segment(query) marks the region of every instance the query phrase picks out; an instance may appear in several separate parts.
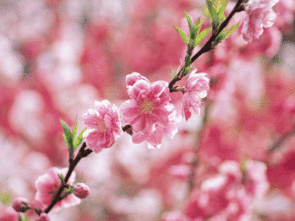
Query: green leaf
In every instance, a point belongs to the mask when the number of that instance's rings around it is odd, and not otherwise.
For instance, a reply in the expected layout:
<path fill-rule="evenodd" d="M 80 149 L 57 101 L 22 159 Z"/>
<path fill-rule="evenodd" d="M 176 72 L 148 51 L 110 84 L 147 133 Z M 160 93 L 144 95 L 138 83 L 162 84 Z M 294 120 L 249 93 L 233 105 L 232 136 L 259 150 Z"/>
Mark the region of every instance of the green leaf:
<path fill-rule="evenodd" d="M 188 14 L 188 13 L 185 12 L 185 16 L 187 20 L 189 26 L 190 34 L 190 39 L 193 39 L 193 37 L 192 37 L 194 33 L 194 24 L 191 18 Z"/>
<path fill-rule="evenodd" d="M 222 31 L 217 37 L 215 40 L 215 41 L 217 44 L 220 43 L 229 37 L 230 35 L 231 34 L 239 27 L 240 23 L 239 21 L 238 23 L 237 23 L 234 25 L 233 25 L 227 29 Z"/>
<path fill-rule="evenodd" d="M 206 37 L 211 33 L 212 29 L 211 27 L 210 27 L 206 29 L 201 32 L 197 37 L 194 42 L 194 45 L 193 46 L 195 47 Z"/>
<path fill-rule="evenodd" d="M 84 131 L 88 128 L 85 127 L 79 134 L 76 139 L 73 145 L 73 151 L 75 151 L 78 146 L 82 143 L 83 139 L 83 135 Z"/>
<path fill-rule="evenodd" d="M 196 22 L 195 25 L 195 29 L 196 37 L 199 33 L 201 28 L 202 28 L 203 22 L 202 22 L 200 17 L 199 17 Z"/>
<path fill-rule="evenodd" d="M 226 7 L 228 3 L 228 0 L 219 0 L 218 3 L 219 3 L 217 7 L 218 7 L 218 18 L 220 23 L 222 22 L 224 18 L 224 14 Z"/>
<path fill-rule="evenodd" d="M 171 79 L 173 79 L 174 78 L 176 74 L 175 73 L 173 69 L 171 68 L 170 67 Z"/>
<path fill-rule="evenodd" d="M 20 214 L 18 214 L 18 221 L 23 221 L 23 220 Z"/>
<path fill-rule="evenodd" d="M 224 39 L 228 38 L 230 35 L 231 34 L 239 27 L 240 23 L 239 21 L 238 23 L 237 23 L 233 25 L 229 28 L 226 30 L 225 37 Z"/>
<path fill-rule="evenodd" d="M 208 10 L 209 10 L 210 17 L 212 21 L 213 30 L 216 30 L 219 25 L 218 13 L 217 12 L 213 5 L 211 0 L 206 0 Z"/>
<path fill-rule="evenodd" d="M 63 174 L 58 174 L 58 175 L 60 179 L 62 184 L 65 183 L 64 177 Z"/>
<path fill-rule="evenodd" d="M 175 25 L 174 26 L 174 27 L 180 35 L 183 40 L 187 46 L 189 43 L 189 39 L 187 35 L 178 27 Z"/>
<path fill-rule="evenodd" d="M 63 136 L 66 143 L 70 151 L 74 150 L 73 149 L 73 135 L 69 126 L 62 120 L 60 120 L 62 127 L 64 131 L 64 135 L 66 136 Z"/>
<path fill-rule="evenodd" d="M 76 136 L 77 126 L 77 115 L 76 115 L 74 127 L 72 132 L 72 136 L 73 140 L 74 140 Z"/>

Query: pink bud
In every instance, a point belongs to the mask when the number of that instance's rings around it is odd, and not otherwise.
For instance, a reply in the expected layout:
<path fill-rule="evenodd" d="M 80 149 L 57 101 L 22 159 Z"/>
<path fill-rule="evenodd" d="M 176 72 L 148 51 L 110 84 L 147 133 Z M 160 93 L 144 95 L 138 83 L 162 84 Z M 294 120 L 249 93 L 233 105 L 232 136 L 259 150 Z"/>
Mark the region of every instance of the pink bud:
<path fill-rule="evenodd" d="M 82 199 L 86 198 L 89 194 L 89 190 L 90 191 L 88 186 L 86 184 L 82 183 L 78 183 L 74 191 L 74 195 L 79 198 Z"/>
<path fill-rule="evenodd" d="M 15 211 L 16 210 L 18 212 L 26 212 L 29 208 L 28 204 L 28 200 L 24 198 L 18 197 L 20 198 L 16 198 L 13 203 L 13 207 Z"/>
<path fill-rule="evenodd" d="M 50 220 L 49 216 L 45 213 L 43 213 L 34 221 L 50 221 Z"/>

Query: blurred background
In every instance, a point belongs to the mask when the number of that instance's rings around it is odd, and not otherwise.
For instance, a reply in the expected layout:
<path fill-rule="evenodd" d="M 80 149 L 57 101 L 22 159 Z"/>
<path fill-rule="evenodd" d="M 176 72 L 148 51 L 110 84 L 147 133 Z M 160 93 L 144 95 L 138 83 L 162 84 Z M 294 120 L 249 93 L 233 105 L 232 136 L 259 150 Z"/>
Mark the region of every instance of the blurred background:
<path fill-rule="evenodd" d="M 25 197 L 33 201 L 36 191 L 34 184 L 35 180 L 54 166 L 63 168 L 68 166 L 68 153 L 62 137 L 62 129 L 58 120 L 62 119 L 72 126 L 77 117 L 79 131 L 84 128 L 82 116 L 89 108 L 93 108 L 95 100 L 107 99 L 119 105 L 128 98 L 125 86 L 125 76 L 133 72 L 139 72 L 151 81 L 160 80 L 171 81 L 170 68 L 175 70 L 183 61 L 186 48 L 172 24 L 188 30 L 184 16 L 184 10 L 195 19 L 203 13 L 204 0 L 0 0 L 0 141 L 1 145 L 0 160 L 0 200 L 4 207 L 9 207 L 16 197 Z M 206 102 L 210 103 L 209 124 L 201 128 L 202 114 L 187 121 L 181 120 L 178 133 L 174 139 L 164 139 L 162 147 L 156 150 L 147 149 L 147 144 L 133 144 L 129 135 L 123 134 L 113 147 L 83 159 L 76 169 L 77 180 L 85 182 L 91 189 L 90 195 L 78 206 L 50 214 L 51 221 L 72 220 L 143 220 L 147 221 L 160 220 L 168 211 L 181 211 L 191 218 L 197 218 L 189 212 L 185 197 L 189 164 L 194 147 L 199 146 L 200 163 L 197 168 L 197 191 L 202 191 L 201 183 L 221 173 L 218 168 L 231 160 L 240 164 L 248 160 L 262 163 L 264 169 L 256 176 L 254 184 L 264 185 L 248 203 L 243 214 L 250 220 L 294 220 L 295 180 L 295 141 L 291 136 L 285 137 L 283 147 L 269 154 L 268 149 L 278 140 L 291 132 L 294 124 L 295 98 L 295 47 L 294 20 L 295 4 L 293 0 L 281 0 L 273 9 L 279 14 L 275 25 L 265 30 L 260 39 L 247 44 L 241 40 L 240 29 L 213 51 L 202 56 L 194 65 L 201 72 L 206 72 L 211 80 L 211 88 Z M 181 113 L 181 94 L 172 94 L 172 101 Z M 234 22 L 242 21 L 245 15 L 241 12 L 234 17 Z M 200 142 L 195 135 L 200 128 L 205 133 Z M 221 220 L 211 216 L 223 210 L 219 208 L 205 220 Z M 210 25 L 207 17 L 203 16 L 204 28 Z M 228 218 L 224 220 L 242 220 L 242 218 Z M 234 3 L 229 2 L 227 14 Z M 35 215 L 30 213 L 30 218 L 34 220 Z"/>

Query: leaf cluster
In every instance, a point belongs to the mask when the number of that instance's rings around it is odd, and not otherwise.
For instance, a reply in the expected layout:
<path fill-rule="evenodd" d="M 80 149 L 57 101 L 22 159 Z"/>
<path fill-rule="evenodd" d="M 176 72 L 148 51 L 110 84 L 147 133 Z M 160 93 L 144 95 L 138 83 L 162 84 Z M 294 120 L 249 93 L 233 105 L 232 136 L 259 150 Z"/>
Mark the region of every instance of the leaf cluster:
<path fill-rule="evenodd" d="M 203 21 L 201 21 L 201 17 L 200 17 L 194 22 L 193 22 L 191 17 L 185 11 L 185 16 L 187 20 L 189 27 L 189 36 L 186 35 L 184 31 L 181 30 L 178 26 L 174 25 L 175 28 L 180 35 L 183 40 L 190 50 L 191 51 L 211 32 L 211 28 L 208 28 L 204 30 L 200 33 L 203 23 Z"/>
<path fill-rule="evenodd" d="M 77 128 L 77 119 L 75 122 L 73 130 L 71 130 L 67 123 L 62 120 L 60 120 L 64 132 L 63 137 L 65 142 L 70 152 L 71 153 L 75 151 L 78 146 L 82 143 L 83 139 L 83 135 L 84 131 L 88 128 L 85 128 L 79 133 L 77 137 L 76 138 Z"/>

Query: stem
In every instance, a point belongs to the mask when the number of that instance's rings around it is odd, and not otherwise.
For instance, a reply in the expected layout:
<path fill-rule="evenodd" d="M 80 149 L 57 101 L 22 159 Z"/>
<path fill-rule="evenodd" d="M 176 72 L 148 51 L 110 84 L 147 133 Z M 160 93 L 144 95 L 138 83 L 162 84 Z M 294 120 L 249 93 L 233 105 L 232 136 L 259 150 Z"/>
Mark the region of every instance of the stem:
<path fill-rule="evenodd" d="M 193 159 L 190 165 L 190 174 L 188 178 L 188 190 L 186 198 L 187 197 L 188 199 L 191 194 L 195 184 L 194 182 L 195 176 L 195 169 L 197 166 L 199 161 L 198 158 L 198 154 L 201 138 L 204 131 L 204 129 L 208 122 L 209 116 L 209 112 L 211 105 L 211 103 L 207 100 L 205 100 L 205 108 L 204 113 L 202 119 L 202 124 L 200 129 L 197 133 L 196 139 L 196 143 L 193 150 L 193 155 L 194 153 Z"/>
<path fill-rule="evenodd" d="M 76 166 L 82 158 L 86 157 L 87 156 L 91 153 L 94 152 L 90 149 L 85 149 L 86 147 L 86 143 L 84 142 L 81 147 L 78 153 L 75 158 L 71 161 L 70 160 L 70 165 L 68 171 L 64 180 L 64 183 L 62 183 L 54 198 L 51 203 L 44 212 L 47 213 L 51 212 L 50 211 L 54 206 L 57 203 L 63 199 L 61 196 L 61 195 L 66 186 L 67 188 L 67 183 L 70 177 Z"/>
<path fill-rule="evenodd" d="M 211 50 L 215 47 L 215 41 L 217 37 L 228 24 L 231 19 L 234 15 L 235 13 L 240 12 L 244 10 L 244 8 L 242 4 L 244 0 L 238 0 L 235 6 L 227 17 L 219 26 L 217 30 L 213 30 L 211 37 L 209 39 L 203 46 L 191 59 L 190 64 L 191 64 L 198 58 L 203 54 L 210 51 Z M 175 92 L 177 91 L 174 85 L 177 81 L 179 81 L 185 76 L 183 72 L 184 70 L 185 65 L 184 64 L 178 73 L 171 81 L 169 84 L 169 88 L 170 92 Z"/>
<path fill-rule="evenodd" d="M 270 153 L 280 148 L 285 141 L 289 138 L 295 134 L 295 128 L 294 126 L 293 131 L 292 129 L 289 133 L 282 135 L 282 137 L 281 138 L 276 141 L 278 142 L 276 142 L 269 148 L 268 152 Z"/>

